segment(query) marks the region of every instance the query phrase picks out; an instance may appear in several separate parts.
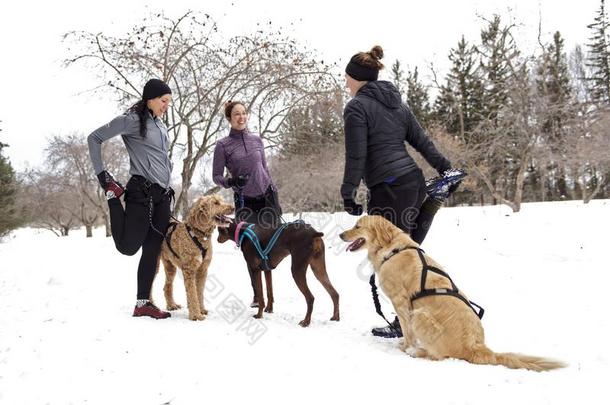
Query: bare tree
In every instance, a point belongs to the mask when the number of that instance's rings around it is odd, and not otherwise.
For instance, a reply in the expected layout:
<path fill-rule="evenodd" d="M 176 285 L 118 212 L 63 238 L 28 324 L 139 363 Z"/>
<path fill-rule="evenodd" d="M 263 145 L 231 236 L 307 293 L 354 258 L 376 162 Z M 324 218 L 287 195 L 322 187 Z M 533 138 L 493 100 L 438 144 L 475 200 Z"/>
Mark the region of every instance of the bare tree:
<path fill-rule="evenodd" d="M 247 36 L 224 39 L 213 19 L 207 14 L 188 12 L 177 19 L 169 18 L 160 13 L 147 17 L 124 36 L 117 38 L 98 33 L 74 32 L 66 34 L 65 39 L 72 45 L 68 50 L 72 55 L 65 60 L 67 67 L 76 63 L 85 63 L 98 73 L 100 84 L 97 90 L 111 90 L 117 94 L 122 105 L 126 106 L 140 98 L 139 88 L 147 78 L 158 77 L 168 82 L 173 90 L 173 103 L 165 119 L 171 137 L 170 156 L 182 161 L 180 190 L 175 209 L 185 214 L 189 203 L 189 192 L 198 163 L 203 156 L 209 152 L 226 125 L 222 113 L 224 102 L 233 99 L 240 99 L 248 105 L 261 136 L 271 145 L 277 145 L 281 139 L 280 127 L 292 109 L 305 101 L 311 94 L 311 89 L 320 89 L 320 83 L 335 80 L 327 73 L 330 67 L 299 49 L 295 41 L 287 37 L 280 31 L 259 30 Z"/>
<path fill-rule="evenodd" d="M 106 199 L 93 173 L 93 168 L 89 156 L 87 143 L 84 136 L 77 134 L 72 134 L 65 136 L 55 136 L 51 138 L 45 150 L 46 154 L 46 170 L 54 174 L 66 191 L 66 196 L 75 200 L 76 204 L 67 208 L 72 215 L 86 227 L 86 237 L 92 236 L 92 229 L 101 217 L 106 229 L 106 237 L 111 235 L 108 210 Z M 103 144 L 102 154 L 107 168 L 119 178 L 125 178 L 127 174 L 128 162 L 124 147 L 119 140 L 114 139 Z"/>
<path fill-rule="evenodd" d="M 19 204 L 27 210 L 29 219 L 33 226 L 49 230 L 58 236 L 68 236 L 70 230 L 74 229 L 78 225 L 78 221 L 72 213 L 77 209 L 78 204 L 74 198 L 72 198 L 61 177 L 41 170 L 29 170 L 23 173 L 23 193 L 20 195 Z"/>

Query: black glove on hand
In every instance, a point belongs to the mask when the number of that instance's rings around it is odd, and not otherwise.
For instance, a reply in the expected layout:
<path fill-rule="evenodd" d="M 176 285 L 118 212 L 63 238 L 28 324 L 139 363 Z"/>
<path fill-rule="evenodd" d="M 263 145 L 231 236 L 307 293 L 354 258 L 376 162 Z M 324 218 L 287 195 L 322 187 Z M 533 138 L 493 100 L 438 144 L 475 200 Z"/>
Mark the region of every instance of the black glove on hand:
<path fill-rule="evenodd" d="M 106 191 L 109 183 L 113 181 L 114 181 L 114 179 L 110 173 L 109 173 L 105 170 L 104 170 L 97 174 L 97 177 L 100 185 L 104 191 Z"/>
<path fill-rule="evenodd" d="M 245 175 L 240 175 L 236 178 L 230 178 L 227 180 L 227 184 L 231 187 L 235 187 L 240 188 L 245 186 L 249 178 L 249 174 L 243 174 Z"/>
<path fill-rule="evenodd" d="M 351 215 L 358 216 L 362 214 L 363 212 L 363 207 L 352 199 L 344 199 L 343 202 L 344 206 L 344 210 L 349 214 Z"/>

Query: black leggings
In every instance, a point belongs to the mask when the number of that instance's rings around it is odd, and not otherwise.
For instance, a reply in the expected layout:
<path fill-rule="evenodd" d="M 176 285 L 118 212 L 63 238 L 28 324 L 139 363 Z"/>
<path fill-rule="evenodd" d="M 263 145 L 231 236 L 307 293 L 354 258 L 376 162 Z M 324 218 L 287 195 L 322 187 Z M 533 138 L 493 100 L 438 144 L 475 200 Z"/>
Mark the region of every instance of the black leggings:
<path fill-rule="evenodd" d="M 152 223 L 156 229 L 164 234 L 168 226 L 170 215 L 170 203 L 171 195 L 169 191 L 156 184 L 152 184 L 140 176 L 133 176 L 127 184 L 125 194 L 125 210 L 118 198 L 108 200 L 112 233 L 117 250 L 123 254 L 132 256 L 142 247 L 142 255 L 139 262 L 137 277 L 138 284 L 137 299 L 149 299 L 151 290 L 157 267 L 158 258 L 163 236 L 153 229 L 150 224 L 152 218 Z M 151 214 L 151 198 L 152 200 L 152 217 Z"/>
<path fill-rule="evenodd" d="M 434 217 L 440 205 L 427 197 L 425 181 L 421 170 L 416 170 L 400 177 L 390 184 L 382 183 L 371 187 L 368 204 L 368 215 L 380 215 L 387 219 L 405 232 L 409 234 L 414 241 L 421 244 L 425 238 L 432 223 Z"/>
<path fill-rule="evenodd" d="M 234 199 L 236 210 L 236 220 L 257 224 L 263 227 L 269 227 L 273 228 L 278 227 L 281 223 L 281 208 L 277 199 L 277 195 L 270 186 L 267 190 L 265 194 L 257 197 L 246 197 L 240 198 L 240 194 L 234 193 Z"/>

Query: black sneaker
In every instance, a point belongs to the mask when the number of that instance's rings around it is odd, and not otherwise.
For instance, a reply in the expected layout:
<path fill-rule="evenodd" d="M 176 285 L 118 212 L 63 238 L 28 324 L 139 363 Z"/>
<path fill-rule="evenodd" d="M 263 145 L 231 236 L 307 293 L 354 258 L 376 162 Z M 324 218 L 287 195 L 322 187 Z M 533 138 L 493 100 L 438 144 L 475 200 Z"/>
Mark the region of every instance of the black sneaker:
<path fill-rule="evenodd" d="M 399 338 L 403 336 L 403 335 L 399 321 L 396 316 L 392 324 L 384 327 L 372 328 L 371 333 L 375 336 L 386 338 Z"/>

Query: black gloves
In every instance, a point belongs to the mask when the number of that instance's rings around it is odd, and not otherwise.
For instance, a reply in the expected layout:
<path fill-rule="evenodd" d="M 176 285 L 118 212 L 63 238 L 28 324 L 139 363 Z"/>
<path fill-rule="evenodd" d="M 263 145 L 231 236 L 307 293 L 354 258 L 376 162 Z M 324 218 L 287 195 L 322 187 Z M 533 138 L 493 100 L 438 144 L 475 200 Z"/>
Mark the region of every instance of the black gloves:
<path fill-rule="evenodd" d="M 122 185 L 113 178 L 112 175 L 105 170 L 97 174 L 98 182 L 99 180 L 100 185 L 106 194 L 106 199 L 118 198 L 124 193 L 125 189 Z"/>
<path fill-rule="evenodd" d="M 349 214 L 351 215 L 358 216 L 362 214 L 363 213 L 363 209 L 362 205 L 358 204 L 352 199 L 344 199 L 343 202 L 344 206 L 344 210 Z"/>
<path fill-rule="evenodd" d="M 243 174 L 245 175 L 240 175 L 236 178 L 230 178 L 227 180 L 227 184 L 231 187 L 235 187 L 239 188 L 244 187 L 247 183 L 249 176 L 248 174 Z"/>
<path fill-rule="evenodd" d="M 108 188 L 109 184 L 112 182 L 116 182 L 110 173 L 105 170 L 104 170 L 97 174 L 97 177 L 100 185 L 105 192 Z"/>

